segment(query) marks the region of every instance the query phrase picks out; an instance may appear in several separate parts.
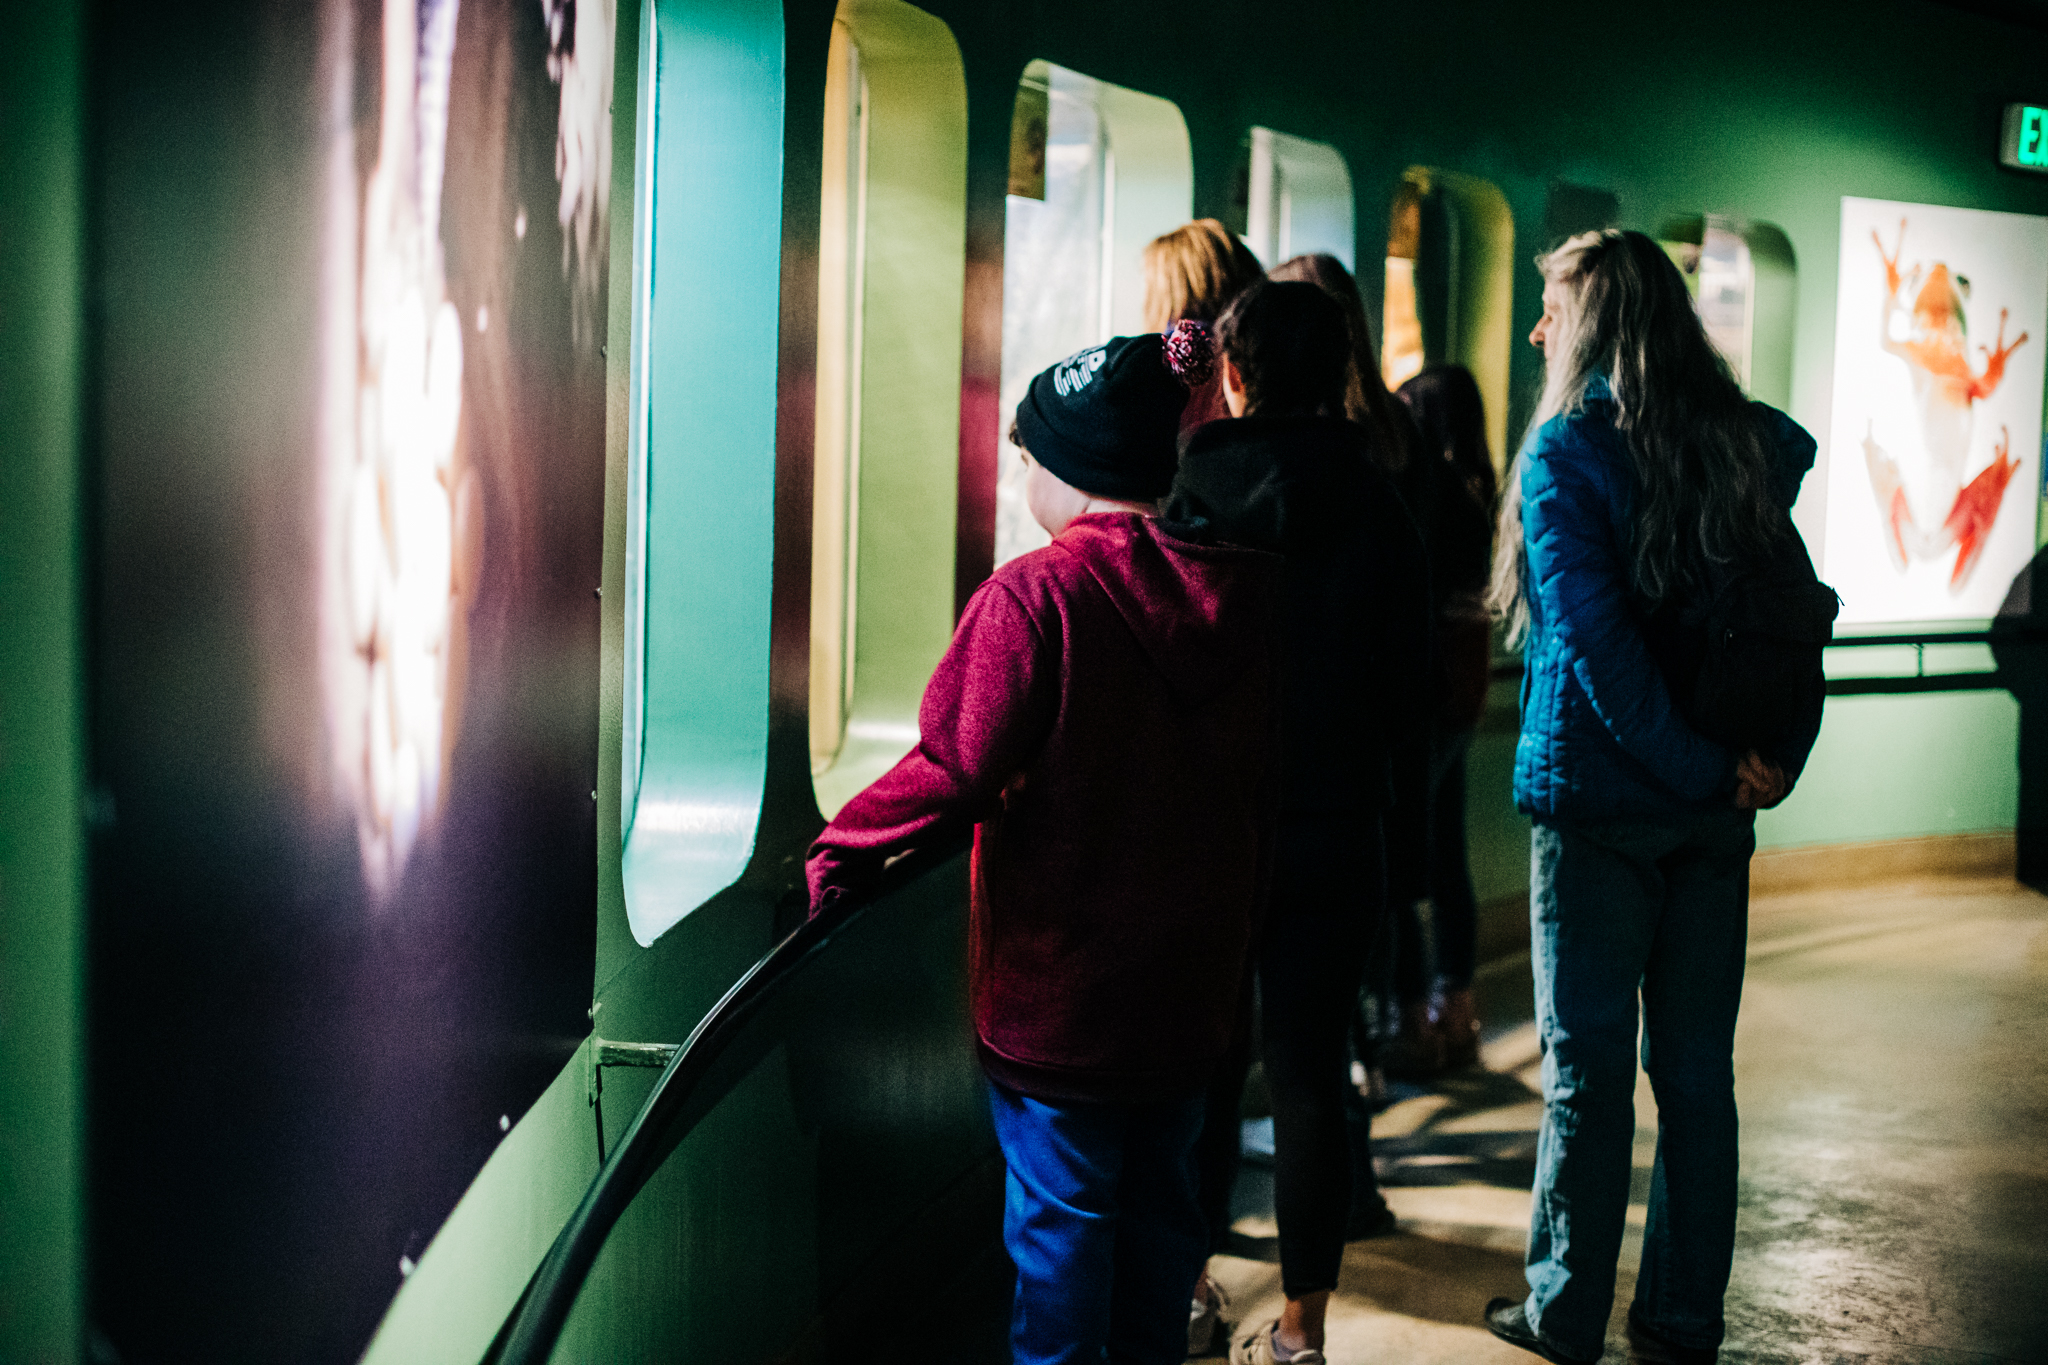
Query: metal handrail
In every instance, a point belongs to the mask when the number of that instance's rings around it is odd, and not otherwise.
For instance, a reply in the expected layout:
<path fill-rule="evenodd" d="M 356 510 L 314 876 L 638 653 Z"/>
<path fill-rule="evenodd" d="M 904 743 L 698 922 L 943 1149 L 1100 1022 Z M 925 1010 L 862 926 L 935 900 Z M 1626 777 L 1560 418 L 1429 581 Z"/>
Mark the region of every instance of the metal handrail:
<path fill-rule="evenodd" d="M 1834 678 L 1829 681 L 1830 695 L 1881 690 L 1891 683 L 1916 684 L 1900 690 L 1956 690 L 1993 686 L 1998 671 L 1927 674 L 1925 670 L 1925 651 L 1930 646 L 1976 644 L 2001 645 L 2048 638 L 2048 631 L 2031 623 L 2015 621 L 1982 629 L 1954 631 L 1931 630 L 1897 633 L 1834 636 L 1825 648 L 1912 647 L 1918 651 L 1915 673 L 1895 676 Z M 1518 677 L 1523 673 L 1523 662 L 1517 655 L 1494 658 L 1489 673 L 1494 680 Z"/>
<path fill-rule="evenodd" d="M 2022 633 L 2019 627 L 2001 630 L 1991 629 L 1945 632 L 1929 631 L 1887 634 L 1836 636 L 1829 642 L 1828 648 L 1887 646 L 1908 646 L 1925 647 L 1929 645 L 2003 643 Z"/>
<path fill-rule="evenodd" d="M 967 846 L 965 836 L 906 854 L 889 865 L 874 897 L 838 907 L 800 924 L 743 974 L 702 1019 L 674 1055 L 538 1267 L 483 1358 L 483 1365 L 545 1365 L 598 1255 L 625 1210 L 704 1114 L 691 1108 L 699 1088 L 744 1029 L 787 984 L 869 906 L 957 856 Z"/>

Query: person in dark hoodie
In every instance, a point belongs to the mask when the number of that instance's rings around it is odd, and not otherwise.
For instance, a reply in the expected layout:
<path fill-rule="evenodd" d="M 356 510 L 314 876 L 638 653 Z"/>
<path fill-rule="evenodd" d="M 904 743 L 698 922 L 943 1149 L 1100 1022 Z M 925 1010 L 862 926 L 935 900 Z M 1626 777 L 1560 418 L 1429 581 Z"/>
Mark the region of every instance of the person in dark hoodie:
<path fill-rule="evenodd" d="M 1008 1174 L 1004 1239 L 1017 1270 L 1011 1345 L 1017 1363 L 1115 1360 L 1164 1365 L 1183 1359 L 1186 1292 L 1206 1256 L 1207 1233 L 1194 1186 L 1192 1150 L 1203 1119 L 1203 1089 L 1235 1029 L 1271 847 L 1276 800 L 1273 726 L 1280 560 L 1254 550 L 1181 540 L 1151 517 L 1175 470 L 1177 424 L 1189 390 L 1169 367 L 1163 337 L 1115 338 L 1037 375 L 1018 409 L 1013 436 L 1028 458 L 1027 502 L 1053 543 L 1002 565 L 971 599 L 922 699 L 919 746 L 841 810 L 812 846 L 807 867 L 814 916 L 871 894 L 889 857 L 973 826 L 970 971 L 973 1022 Z"/>
<path fill-rule="evenodd" d="M 1313 284 L 1262 281 L 1240 294 L 1216 325 L 1230 418 L 1200 427 L 1187 445 L 1162 517 L 1191 536 L 1280 553 L 1285 561 L 1281 775 L 1282 807 L 1269 912 L 1256 958 L 1264 1067 L 1274 1104 L 1275 1196 L 1286 1307 L 1282 1317 L 1243 1334 L 1232 1345 L 1233 1362 L 1322 1362 L 1324 1317 L 1351 1217 L 1354 1173 L 1344 1104 L 1349 1084 L 1348 1027 L 1384 903 L 1381 819 L 1399 782 L 1419 787 L 1426 775 L 1430 715 L 1430 599 L 1424 546 L 1392 483 L 1378 471 L 1368 430 L 1343 418 L 1349 341 L 1341 307 Z M 1211 1206 L 1212 1235 L 1228 1209 Z M 1235 1123 L 1212 1107 L 1211 1123 Z M 1225 1076 L 1214 1093 L 1234 1093 Z"/>

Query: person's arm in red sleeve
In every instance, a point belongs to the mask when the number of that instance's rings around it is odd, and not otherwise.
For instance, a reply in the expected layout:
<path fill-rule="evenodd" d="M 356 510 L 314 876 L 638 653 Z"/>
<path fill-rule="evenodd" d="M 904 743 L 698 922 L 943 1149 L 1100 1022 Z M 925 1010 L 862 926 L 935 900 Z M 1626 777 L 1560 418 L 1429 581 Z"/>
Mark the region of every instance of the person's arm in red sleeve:
<path fill-rule="evenodd" d="M 889 858 L 974 825 L 998 810 L 1003 788 L 1035 758 L 1050 729 L 1057 705 L 1059 653 L 1006 585 L 991 580 L 971 598 L 948 649 L 927 685 L 920 708 L 920 742 L 904 759 L 846 804 L 812 845 L 805 863 L 813 916 L 843 901 L 872 895 Z"/>

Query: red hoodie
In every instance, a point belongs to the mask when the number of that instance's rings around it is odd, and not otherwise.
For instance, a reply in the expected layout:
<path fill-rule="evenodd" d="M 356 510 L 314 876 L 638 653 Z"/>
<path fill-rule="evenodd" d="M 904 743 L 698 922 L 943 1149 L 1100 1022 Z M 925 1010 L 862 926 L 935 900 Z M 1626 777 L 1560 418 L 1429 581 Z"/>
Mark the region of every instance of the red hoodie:
<path fill-rule="evenodd" d="M 1141 1101 L 1182 1096 L 1202 1087 L 1231 1037 L 1278 804 L 1272 673 L 1282 560 L 1264 552 L 1183 542 L 1136 513 L 1079 517 L 1049 546 L 1005 564 L 972 597 L 922 699 L 919 746 L 839 813 L 811 848 L 807 865 L 813 913 L 872 889 L 886 857 L 973 823 L 970 992 L 982 1063 L 995 1081 L 1046 1100 Z"/>

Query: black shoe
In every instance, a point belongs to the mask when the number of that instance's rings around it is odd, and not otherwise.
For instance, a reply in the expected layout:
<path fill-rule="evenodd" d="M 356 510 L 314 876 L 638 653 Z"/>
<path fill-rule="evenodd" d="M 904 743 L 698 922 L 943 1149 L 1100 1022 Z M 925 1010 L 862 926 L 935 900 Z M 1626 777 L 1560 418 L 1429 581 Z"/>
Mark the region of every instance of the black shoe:
<path fill-rule="evenodd" d="M 1692 1348 L 1674 1343 L 1643 1321 L 1632 1304 L 1627 1315 L 1627 1334 L 1630 1342 L 1632 1359 L 1646 1365 L 1717 1365 L 1718 1348 Z"/>
<path fill-rule="evenodd" d="M 1598 1358 L 1583 1360 L 1558 1352 L 1540 1339 L 1527 1320 L 1525 1307 L 1522 1302 L 1505 1298 L 1495 1298 L 1488 1303 L 1484 1316 L 1486 1325 L 1494 1337 L 1541 1356 L 1557 1365 L 1597 1365 Z"/>

